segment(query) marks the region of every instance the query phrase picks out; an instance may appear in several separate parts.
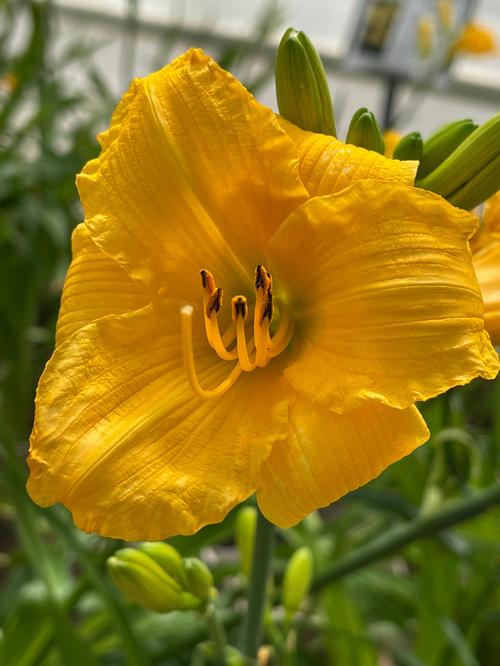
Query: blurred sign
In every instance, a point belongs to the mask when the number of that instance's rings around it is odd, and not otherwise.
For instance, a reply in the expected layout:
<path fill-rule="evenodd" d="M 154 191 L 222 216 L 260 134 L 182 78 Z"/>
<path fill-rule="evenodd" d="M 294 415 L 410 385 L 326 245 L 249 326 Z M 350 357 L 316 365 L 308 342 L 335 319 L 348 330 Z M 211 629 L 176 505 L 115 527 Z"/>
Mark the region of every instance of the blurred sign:
<path fill-rule="evenodd" d="M 451 45 L 474 8 L 475 0 L 362 0 L 360 6 L 350 50 L 346 60 L 348 66 L 385 72 L 391 76 L 410 79 L 419 78 L 429 71 L 446 65 Z"/>

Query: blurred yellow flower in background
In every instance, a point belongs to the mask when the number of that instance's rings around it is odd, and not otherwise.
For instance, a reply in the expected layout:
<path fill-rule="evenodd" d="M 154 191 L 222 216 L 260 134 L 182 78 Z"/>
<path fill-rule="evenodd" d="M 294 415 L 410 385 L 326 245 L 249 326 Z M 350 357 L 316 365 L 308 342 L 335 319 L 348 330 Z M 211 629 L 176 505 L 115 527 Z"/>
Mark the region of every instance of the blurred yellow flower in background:
<path fill-rule="evenodd" d="M 63 501 L 81 529 L 130 540 L 155 540 L 177 533 L 188 534 L 209 523 L 221 521 L 230 509 L 254 492 L 266 518 L 285 527 L 367 481 L 426 440 L 429 433 L 414 404 L 479 376 L 495 377 L 499 361 L 483 328 L 483 305 L 466 242 L 475 229 L 477 218 L 430 193 L 412 187 L 417 163 L 392 160 L 323 135 L 303 132 L 259 104 L 237 81 L 199 50 L 191 50 L 157 73 L 135 81 L 114 112 L 109 129 L 100 136 L 101 156 L 88 163 L 77 180 L 86 218 L 73 234 L 73 257 L 63 292 L 55 351 L 39 383 L 29 460 L 29 494 L 41 506 Z"/>
<path fill-rule="evenodd" d="M 454 3 L 450 0 L 438 0 L 437 7 L 439 22 L 441 27 L 445 30 L 449 30 L 453 25 L 455 18 L 455 10 Z"/>
<path fill-rule="evenodd" d="M 417 51 L 421 58 L 428 58 L 434 50 L 436 37 L 436 30 L 435 17 L 431 14 L 427 14 L 418 18 L 417 27 Z"/>
<path fill-rule="evenodd" d="M 482 25 L 471 22 L 465 25 L 460 35 L 453 46 L 453 53 L 462 53 L 476 55 L 483 55 L 492 54 L 497 52 L 496 37 L 492 30 Z"/>
<path fill-rule="evenodd" d="M 385 157 L 392 158 L 394 150 L 397 145 L 401 139 L 403 135 L 395 130 L 389 129 L 384 132 L 385 153 Z"/>

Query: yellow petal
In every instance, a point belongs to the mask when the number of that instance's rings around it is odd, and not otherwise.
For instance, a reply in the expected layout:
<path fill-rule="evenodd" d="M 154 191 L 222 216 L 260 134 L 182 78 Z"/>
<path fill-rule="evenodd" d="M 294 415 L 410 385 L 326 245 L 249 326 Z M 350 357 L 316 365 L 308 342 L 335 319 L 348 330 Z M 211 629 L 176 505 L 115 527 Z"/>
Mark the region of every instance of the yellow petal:
<path fill-rule="evenodd" d="M 470 245 L 473 254 L 477 253 L 483 248 L 499 240 L 500 240 L 500 192 L 498 192 L 485 202 L 481 225 L 478 230 L 471 239 Z"/>
<path fill-rule="evenodd" d="M 102 149 L 105 150 L 118 136 L 120 132 L 122 124 L 126 121 L 131 105 L 138 93 L 140 92 L 142 85 L 142 80 L 137 78 L 132 81 L 128 90 L 119 101 L 111 117 L 109 128 L 99 134 L 97 138 Z M 98 164 L 98 160 L 93 160 L 88 164 Z"/>
<path fill-rule="evenodd" d="M 228 393 L 218 399 L 203 401 L 194 396 L 186 380 L 181 360 L 179 303 L 168 300 L 129 314 L 101 319 L 78 331 L 56 350 L 41 379 L 37 394 L 35 423 L 30 443 L 28 490 L 34 501 L 44 506 L 61 501 L 72 511 L 75 522 L 81 529 L 128 540 L 155 540 L 174 534 L 190 534 L 206 524 L 221 521 L 232 507 L 250 495 L 257 488 L 262 463 L 268 456 L 274 442 L 286 436 L 288 425 L 288 389 L 285 381 L 275 376 L 272 367 L 253 373 L 244 373 Z M 201 382 L 207 388 L 215 386 L 230 370 L 231 364 L 219 360 L 206 344 L 197 343 L 196 357 Z M 195 330 L 202 330 L 202 321 L 196 321 Z"/>
<path fill-rule="evenodd" d="M 491 232 L 500 234 L 500 192 L 498 192 L 490 198 L 485 204 L 484 209 L 484 226 Z"/>
<path fill-rule="evenodd" d="M 386 467 L 410 453 L 427 439 L 429 435 L 426 425 L 415 406 L 405 410 L 397 410 L 368 401 L 359 408 L 344 415 L 336 414 L 300 398 L 291 409 L 289 438 L 275 444 L 262 472 L 262 482 L 257 494 L 259 506 L 267 519 L 283 528 L 293 525 L 314 510 L 328 505 L 350 491 L 366 483 L 382 472 Z"/>
<path fill-rule="evenodd" d="M 308 197 L 298 175 L 298 158 L 292 142 L 280 127 L 271 111 L 258 103 L 240 83 L 199 50 L 191 50 L 160 71 L 136 81 L 113 117 L 111 130 L 100 139 L 105 148 L 99 158 L 89 163 L 77 180 L 91 235 L 97 245 L 121 264 L 130 275 L 148 283 L 162 284 L 168 296 L 179 297 L 199 292 L 199 270 L 206 267 L 221 281 L 235 286 L 250 279 L 256 264 L 265 261 L 265 243 L 291 210 Z"/>
<path fill-rule="evenodd" d="M 310 196 L 321 196 L 338 192 L 356 180 L 372 179 L 413 185 L 419 162 L 413 161 L 403 161 L 388 159 L 375 152 L 349 144 L 344 143 L 330 136 L 305 131 L 280 118 L 281 124 L 295 143 L 300 156 L 300 174 Z"/>
<path fill-rule="evenodd" d="M 485 327 L 491 337 L 493 344 L 500 345 L 500 240 L 497 238 L 478 252 L 473 255 L 473 262 L 483 299 L 484 303 L 484 311 Z"/>
<path fill-rule="evenodd" d="M 74 231 L 72 238 L 72 249 L 73 257 L 65 281 L 56 333 L 56 345 L 60 344 L 78 329 L 99 318 L 111 314 L 120 314 L 141 308 L 152 300 L 152 295 L 143 285 L 132 280 L 117 263 L 104 254 L 93 242 L 84 224 L 79 224 Z"/>
<path fill-rule="evenodd" d="M 474 216 L 449 204 L 437 195 L 402 185 L 366 181 L 357 183 L 337 195 L 311 199 L 293 213 L 271 240 L 271 250 L 280 273 L 287 276 L 289 293 L 297 300 L 291 304 L 297 318 L 297 340 L 302 334 L 302 342 L 296 346 L 294 358 L 285 372 L 296 391 L 339 412 L 359 404 L 362 399 L 373 399 L 397 408 L 404 408 L 419 400 L 424 400 L 480 376 L 491 378 L 498 372 L 498 359 L 483 328 L 483 304 L 466 242 L 476 224 Z M 279 273 L 270 263 L 273 273 Z"/>

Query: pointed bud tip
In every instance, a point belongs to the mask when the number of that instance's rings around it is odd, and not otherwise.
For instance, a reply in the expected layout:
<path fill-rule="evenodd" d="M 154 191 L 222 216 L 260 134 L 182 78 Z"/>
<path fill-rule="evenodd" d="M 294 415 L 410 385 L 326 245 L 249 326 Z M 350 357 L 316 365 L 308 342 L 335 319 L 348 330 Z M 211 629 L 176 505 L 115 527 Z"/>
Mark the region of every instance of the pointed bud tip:
<path fill-rule="evenodd" d="M 319 55 L 314 46 L 305 33 L 292 28 L 288 28 L 281 39 L 276 56 L 276 93 L 280 114 L 286 119 L 305 130 L 336 136 L 333 106 L 325 71 Z"/>

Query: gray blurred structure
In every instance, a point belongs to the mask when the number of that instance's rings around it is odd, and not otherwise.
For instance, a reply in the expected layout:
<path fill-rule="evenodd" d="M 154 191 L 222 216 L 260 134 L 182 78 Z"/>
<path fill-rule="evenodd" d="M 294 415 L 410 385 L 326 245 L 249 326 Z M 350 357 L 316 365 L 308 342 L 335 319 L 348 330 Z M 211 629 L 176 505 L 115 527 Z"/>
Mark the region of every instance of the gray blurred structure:
<path fill-rule="evenodd" d="M 284 19 L 282 27 L 263 43 L 252 44 L 251 26 L 260 6 L 240 0 L 172 0 L 166 3 L 155 0 L 107 0 L 106 5 L 96 0 L 56 0 L 58 31 L 63 41 L 79 34 L 96 44 L 95 60 L 115 95 L 122 94 L 132 76 L 142 76 L 176 56 L 189 46 L 200 46 L 215 56 L 226 46 L 255 47 L 259 63 L 272 61 L 280 36 L 289 25 L 305 30 L 313 40 L 321 54 L 330 79 L 341 132 L 356 108 L 366 106 L 382 115 L 386 97 L 385 76 L 369 67 L 348 68 L 346 57 L 355 27 L 361 0 L 349 2 L 310 0 L 306 3 L 295 0 L 280 1 Z M 461 57 L 452 64 L 448 75 L 432 82 L 423 80 L 416 87 L 405 84 L 399 87 L 394 116 L 397 128 L 404 132 L 419 128 L 425 136 L 442 123 L 461 117 L 471 117 L 481 123 L 500 109 L 500 61 L 498 56 L 478 58 Z M 477 19 L 500 34 L 500 2 L 496 0 L 481 0 L 477 9 Z M 262 102 L 276 108 L 273 83 L 269 82 L 258 96 Z"/>

